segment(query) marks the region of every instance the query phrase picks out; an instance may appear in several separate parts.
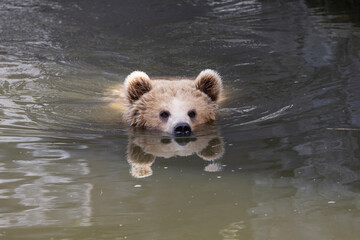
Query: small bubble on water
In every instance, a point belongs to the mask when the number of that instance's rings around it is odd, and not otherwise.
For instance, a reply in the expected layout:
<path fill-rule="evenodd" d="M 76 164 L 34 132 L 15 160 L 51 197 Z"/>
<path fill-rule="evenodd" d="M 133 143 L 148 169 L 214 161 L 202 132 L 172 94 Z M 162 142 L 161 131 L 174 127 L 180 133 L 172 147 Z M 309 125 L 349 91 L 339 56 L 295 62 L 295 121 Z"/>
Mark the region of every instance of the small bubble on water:
<path fill-rule="evenodd" d="M 168 169 L 168 167 L 164 167 L 164 169 Z"/>
<path fill-rule="evenodd" d="M 335 201 L 328 201 L 329 204 L 335 204 L 337 202 Z"/>
<path fill-rule="evenodd" d="M 122 227 L 124 225 L 120 224 L 119 223 L 119 227 Z"/>
<path fill-rule="evenodd" d="M 223 178 L 221 176 L 217 176 L 218 179 Z"/>
<path fill-rule="evenodd" d="M 139 188 L 143 186 L 141 185 L 134 185 L 135 188 Z"/>

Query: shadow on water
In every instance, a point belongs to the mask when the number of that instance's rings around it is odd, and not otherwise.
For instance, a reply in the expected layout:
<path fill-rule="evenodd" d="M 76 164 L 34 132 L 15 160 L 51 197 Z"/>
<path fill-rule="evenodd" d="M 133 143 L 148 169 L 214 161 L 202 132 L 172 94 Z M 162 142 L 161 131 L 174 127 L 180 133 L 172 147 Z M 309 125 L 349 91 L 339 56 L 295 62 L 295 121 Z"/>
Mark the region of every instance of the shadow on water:
<path fill-rule="evenodd" d="M 337 4 L 333 1 L 241 1 L 235 0 L 203 1 L 144 1 L 93 1 L 3 0 L 0 7 L 0 239 L 278 239 L 359 239 L 360 182 L 359 141 L 360 127 L 359 62 L 360 31 L 358 25 L 357 5 Z M 109 89 L 115 90 L 128 73 L 136 69 L 145 71 L 152 76 L 194 76 L 203 68 L 214 68 L 223 75 L 226 98 L 221 104 L 216 125 L 206 127 L 190 138 L 174 138 L 157 133 L 136 131 L 121 121 L 121 108 L 113 104 L 114 96 L 109 94 Z"/>
<path fill-rule="evenodd" d="M 360 1 L 347 1 L 349 0 L 341 1 L 332 1 L 324 0 L 326 1 L 312 0 L 307 0 L 306 3 L 310 8 L 314 9 L 317 13 L 322 15 L 324 18 L 323 22 L 334 23 L 348 23 L 350 22 L 356 24 L 358 27 L 360 23 L 360 18 L 359 14 L 360 8 Z"/>

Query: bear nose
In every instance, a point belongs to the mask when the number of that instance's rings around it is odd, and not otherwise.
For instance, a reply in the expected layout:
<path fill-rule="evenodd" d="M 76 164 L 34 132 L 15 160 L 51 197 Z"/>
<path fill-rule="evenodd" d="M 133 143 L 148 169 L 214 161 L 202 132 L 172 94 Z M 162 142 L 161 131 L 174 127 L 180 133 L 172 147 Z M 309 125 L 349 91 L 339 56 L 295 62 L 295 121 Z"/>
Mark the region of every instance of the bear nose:
<path fill-rule="evenodd" d="M 190 128 L 189 124 L 185 123 L 178 123 L 174 128 L 174 134 L 177 135 L 190 135 L 191 133 L 191 126 Z"/>

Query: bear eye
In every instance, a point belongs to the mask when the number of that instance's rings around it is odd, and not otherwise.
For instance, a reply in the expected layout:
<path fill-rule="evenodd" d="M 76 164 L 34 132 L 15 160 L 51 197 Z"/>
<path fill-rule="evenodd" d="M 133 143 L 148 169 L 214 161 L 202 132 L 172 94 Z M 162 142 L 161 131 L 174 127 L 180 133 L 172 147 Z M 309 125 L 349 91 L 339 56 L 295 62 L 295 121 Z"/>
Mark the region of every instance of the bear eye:
<path fill-rule="evenodd" d="M 161 111 L 159 115 L 161 116 L 159 117 L 165 120 L 166 120 L 170 115 L 169 111 L 165 110 L 164 110 L 162 111 Z"/>
<path fill-rule="evenodd" d="M 191 110 L 188 112 L 188 116 L 191 118 L 195 118 L 196 116 L 196 111 L 195 110 Z"/>

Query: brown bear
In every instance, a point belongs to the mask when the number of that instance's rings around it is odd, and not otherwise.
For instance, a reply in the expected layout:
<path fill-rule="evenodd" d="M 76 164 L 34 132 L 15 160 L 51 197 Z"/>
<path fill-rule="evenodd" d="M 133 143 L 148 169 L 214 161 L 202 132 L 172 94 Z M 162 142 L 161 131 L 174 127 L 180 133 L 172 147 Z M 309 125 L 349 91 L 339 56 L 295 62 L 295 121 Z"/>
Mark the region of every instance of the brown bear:
<path fill-rule="evenodd" d="M 131 125 L 137 127 L 142 127 L 148 129 L 155 129 L 175 135 L 190 135 L 193 130 L 198 126 L 202 124 L 211 122 L 215 120 L 215 114 L 218 107 L 218 102 L 222 92 L 222 80 L 218 73 L 213 70 L 208 69 L 203 71 L 197 76 L 195 80 L 170 78 L 160 78 L 150 79 L 146 73 L 139 71 L 135 71 L 128 75 L 124 83 L 126 103 L 126 109 L 124 115 L 125 120 Z"/>
<path fill-rule="evenodd" d="M 130 165 L 130 172 L 133 177 L 138 178 L 142 178 L 151 176 L 153 172 L 151 167 L 157 157 L 159 157 L 167 159 L 172 157 L 181 156 L 181 157 L 194 155 L 195 154 L 204 160 L 208 161 L 208 165 L 203 170 L 207 172 L 215 172 L 223 170 L 220 160 L 224 152 L 224 144 L 222 138 L 217 134 L 203 136 L 183 138 L 161 138 L 148 135 L 142 135 L 134 134 L 130 135 L 128 147 L 127 159 Z"/>

